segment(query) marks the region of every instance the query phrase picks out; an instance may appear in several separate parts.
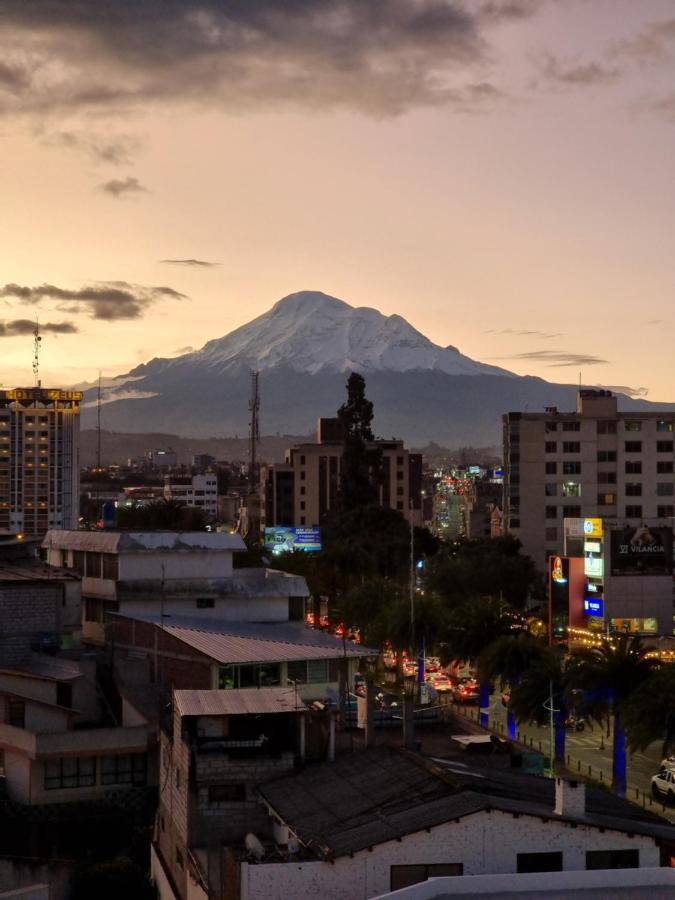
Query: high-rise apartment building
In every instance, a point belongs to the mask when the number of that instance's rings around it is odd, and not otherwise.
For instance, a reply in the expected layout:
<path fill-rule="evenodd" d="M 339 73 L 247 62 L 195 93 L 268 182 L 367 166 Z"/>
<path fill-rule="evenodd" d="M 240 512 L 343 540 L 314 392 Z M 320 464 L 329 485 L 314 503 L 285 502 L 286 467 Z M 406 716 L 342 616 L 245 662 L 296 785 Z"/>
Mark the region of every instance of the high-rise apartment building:
<path fill-rule="evenodd" d="M 77 528 L 79 495 L 79 407 L 83 392 L 34 387 L 0 391 L 0 532 L 38 535 L 46 533 L 48 529 Z"/>
<path fill-rule="evenodd" d="M 296 445 L 286 450 L 285 463 L 262 467 L 261 473 L 261 526 L 318 526 L 326 513 L 336 509 L 338 503 L 343 445 L 343 436 L 339 420 L 331 418 L 321 418 L 318 423 L 317 442 Z M 372 447 L 381 450 L 382 464 L 379 485 L 380 505 L 397 510 L 416 525 L 422 525 L 422 457 L 407 450 L 400 439 L 372 441 Z"/>
<path fill-rule="evenodd" d="M 563 413 L 552 407 L 541 413 L 511 412 L 503 416 L 505 478 L 504 483 L 505 529 L 520 539 L 526 552 L 544 572 L 548 556 L 564 553 L 564 518 L 600 517 L 620 525 L 663 524 L 670 525 L 675 514 L 674 433 L 675 412 L 618 412 L 616 398 L 608 390 L 579 390 L 576 412 Z"/>

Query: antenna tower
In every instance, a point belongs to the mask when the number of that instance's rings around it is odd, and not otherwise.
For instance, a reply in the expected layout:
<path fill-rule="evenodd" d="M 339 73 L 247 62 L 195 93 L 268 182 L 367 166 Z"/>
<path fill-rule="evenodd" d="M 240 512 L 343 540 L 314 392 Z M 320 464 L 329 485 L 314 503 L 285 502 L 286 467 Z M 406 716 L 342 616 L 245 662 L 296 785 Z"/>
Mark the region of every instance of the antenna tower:
<path fill-rule="evenodd" d="M 99 369 L 97 400 L 97 469 L 101 470 L 101 372 Z"/>
<path fill-rule="evenodd" d="M 33 362 L 32 366 L 34 375 L 35 386 L 39 387 L 41 386 L 41 382 L 39 378 L 39 356 L 40 346 L 42 339 L 41 335 L 39 333 L 39 322 L 36 315 L 35 326 L 33 333 L 34 337 L 34 345 Z"/>
<path fill-rule="evenodd" d="M 249 403 L 249 410 L 251 414 L 250 422 L 249 441 L 249 481 L 252 494 L 256 491 L 258 482 L 257 475 L 257 445 L 260 437 L 259 430 L 259 410 L 260 406 L 259 387 L 259 372 L 253 369 L 250 374 L 251 376 L 251 395 Z"/>

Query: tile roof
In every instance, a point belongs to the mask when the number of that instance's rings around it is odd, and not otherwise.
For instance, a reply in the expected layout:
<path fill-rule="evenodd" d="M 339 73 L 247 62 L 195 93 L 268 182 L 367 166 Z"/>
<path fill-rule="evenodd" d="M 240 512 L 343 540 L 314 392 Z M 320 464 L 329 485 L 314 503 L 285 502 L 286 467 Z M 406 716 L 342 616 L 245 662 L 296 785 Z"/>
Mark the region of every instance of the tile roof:
<path fill-rule="evenodd" d="M 280 687 L 254 688 L 232 690 L 174 690 L 174 705 L 181 716 L 205 716 L 251 714 L 287 713 L 306 710 L 306 706 L 298 698 L 296 690 Z"/>
<path fill-rule="evenodd" d="M 259 786 L 259 792 L 277 816 L 287 823 L 308 850 L 325 859 L 336 858 L 474 813 L 494 809 L 582 823 L 593 826 L 675 840 L 675 828 L 658 817 L 603 791 L 587 787 L 587 812 L 581 819 L 554 814 L 555 786 L 553 780 L 516 773 L 509 769 L 447 764 L 390 748 L 383 747 L 346 755 L 333 764 L 320 764 Z"/>

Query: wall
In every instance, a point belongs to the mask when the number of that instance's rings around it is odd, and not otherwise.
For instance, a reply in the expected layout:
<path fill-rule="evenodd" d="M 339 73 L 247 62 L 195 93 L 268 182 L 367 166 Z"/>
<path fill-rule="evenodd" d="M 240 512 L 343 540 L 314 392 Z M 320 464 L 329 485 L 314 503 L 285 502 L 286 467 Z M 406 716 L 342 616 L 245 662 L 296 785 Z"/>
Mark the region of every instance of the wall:
<path fill-rule="evenodd" d="M 538 818 L 492 811 L 479 813 L 418 833 L 355 854 L 353 858 L 341 857 L 333 863 L 307 862 L 252 865 L 242 863 L 241 900 L 284 900 L 289 897 L 299 900 L 342 900 L 374 897 L 390 890 L 390 870 L 392 865 L 462 863 L 465 875 L 516 873 L 518 853 L 562 851 L 564 870 L 584 870 L 586 849 L 640 849 L 640 867 L 659 866 L 659 851 L 651 839 L 638 835 L 632 836 L 608 830 L 604 832 L 581 825 L 574 827 L 558 820 L 544 821 Z"/>
<path fill-rule="evenodd" d="M 193 582 L 185 586 L 185 595 L 172 597 L 169 592 L 178 590 L 178 585 L 168 585 L 162 603 L 158 590 L 148 591 L 141 597 L 130 597 L 121 591 L 118 595 L 120 601 L 119 612 L 127 615 L 150 614 L 159 614 L 161 606 L 167 615 L 184 615 L 192 618 L 215 619 L 233 622 L 286 622 L 289 617 L 289 597 L 241 597 L 235 596 L 215 597 L 215 593 L 226 593 L 227 587 L 221 583 L 211 585 L 204 580 L 201 584 Z M 214 597 L 214 607 L 204 609 L 196 607 L 198 597 Z"/>
<path fill-rule="evenodd" d="M 58 632 L 62 592 L 61 583 L 39 583 L 17 584 L 4 582 L 0 590 L 0 656 L 3 666 L 19 665 L 28 658 L 31 641 L 42 632 Z"/>
<path fill-rule="evenodd" d="M 5 746 L 5 780 L 9 798 L 14 801 L 24 803 L 30 803 L 30 779 L 31 761 L 25 754 L 12 751 Z"/>
<path fill-rule="evenodd" d="M 166 585 L 170 590 L 170 581 L 174 579 L 222 579 L 232 575 L 232 550 L 211 550 L 205 551 L 188 550 L 181 552 L 157 552 L 125 553 L 119 555 L 119 582 L 143 579 L 156 579 L 158 583 L 163 577 Z"/>

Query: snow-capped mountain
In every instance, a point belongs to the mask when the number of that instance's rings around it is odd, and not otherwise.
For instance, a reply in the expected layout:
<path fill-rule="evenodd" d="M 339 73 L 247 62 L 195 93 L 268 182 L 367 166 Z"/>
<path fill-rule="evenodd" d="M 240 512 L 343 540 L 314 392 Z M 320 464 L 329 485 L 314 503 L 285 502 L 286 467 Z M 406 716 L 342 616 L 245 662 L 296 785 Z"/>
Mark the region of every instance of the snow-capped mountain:
<path fill-rule="evenodd" d="M 428 370 L 444 372 L 451 375 L 512 375 L 505 370 L 473 361 L 453 347 L 442 347 L 433 343 L 398 315 L 386 316 L 374 309 L 366 307 L 356 308 L 337 298 L 316 291 L 301 291 L 282 298 L 267 312 L 225 336 L 208 342 L 202 349 L 170 360 L 156 360 L 136 372 L 158 367 L 165 371 L 186 365 L 205 366 L 222 373 L 241 367 L 263 371 L 280 365 L 305 373 L 358 371 L 362 372 Z"/>
<path fill-rule="evenodd" d="M 367 394 L 375 406 L 375 430 L 379 435 L 401 437 L 417 447 L 433 440 L 449 446 L 496 444 L 500 440 L 502 412 L 541 409 L 552 404 L 564 409 L 575 409 L 576 386 L 551 384 L 538 378 L 524 377 L 472 360 L 453 347 L 437 346 L 398 315 L 386 316 L 371 308 L 354 308 L 343 301 L 319 292 L 302 291 L 279 300 L 269 311 L 227 335 L 208 342 L 202 349 L 170 359 L 154 359 L 123 376 L 106 381 L 103 391 L 103 427 L 119 432 L 160 432 L 199 437 L 243 435 L 247 433 L 251 369 L 260 371 L 261 433 L 307 434 L 315 428 L 317 417 L 333 415 L 345 398 L 346 373 L 362 371 L 367 381 Z M 82 416 L 84 428 L 93 426 L 96 388 L 88 390 Z M 632 400 L 628 408 L 659 408 L 654 404 Z"/>

